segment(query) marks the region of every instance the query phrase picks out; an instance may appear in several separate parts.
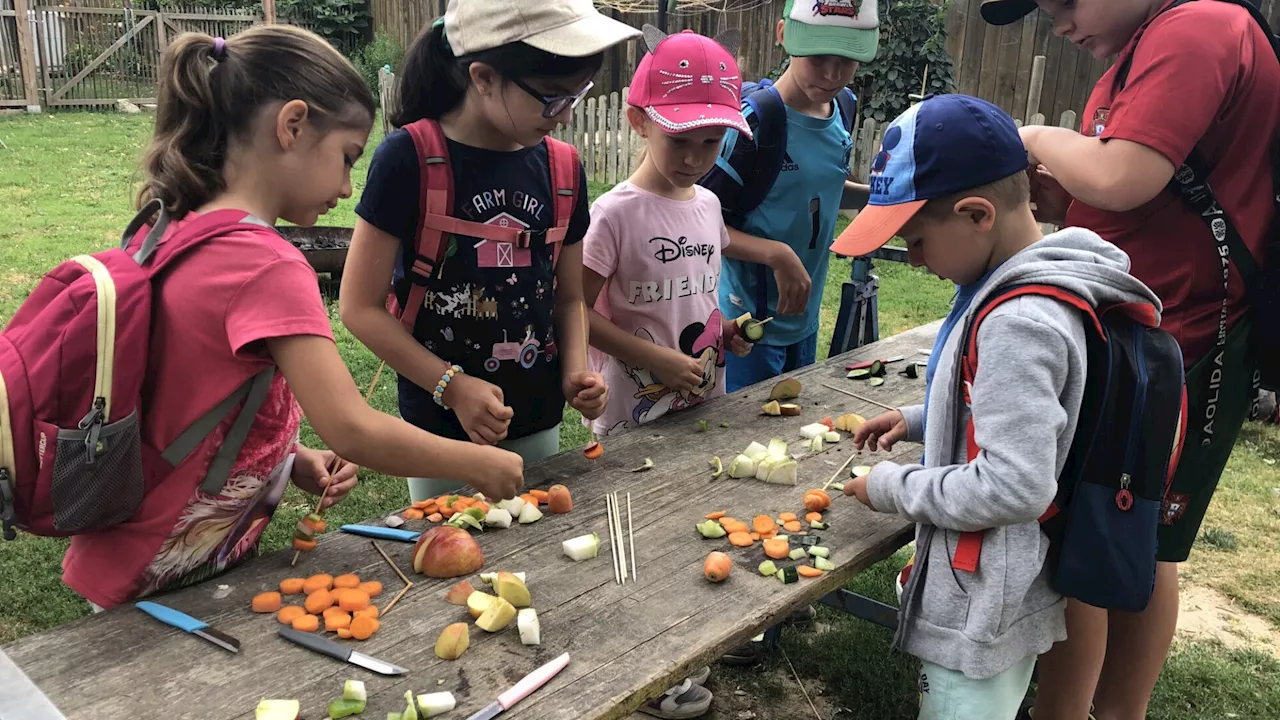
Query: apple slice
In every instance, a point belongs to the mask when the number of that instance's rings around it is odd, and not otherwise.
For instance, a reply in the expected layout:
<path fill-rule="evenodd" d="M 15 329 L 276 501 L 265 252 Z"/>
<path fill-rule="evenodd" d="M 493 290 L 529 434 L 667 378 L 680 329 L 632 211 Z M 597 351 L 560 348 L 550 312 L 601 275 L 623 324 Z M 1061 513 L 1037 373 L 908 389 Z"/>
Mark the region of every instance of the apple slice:
<path fill-rule="evenodd" d="M 480 579 L 487 584 L 492 585 L 496 579 L 498 572 L 491 572 L 489 573 L 480 573 Z M 522 582 L 527 584 L 527 574 L 524 572 L 515 572 L 510 574 L 512 574 Z"/>
<path fill-rule="evenodd" d="M 775 400 L 767 403 L 762 406 L 761 411 L 762 414 L 773 416 L 778 416 L 782 415 L 779 402 Z"/>
<path fill-rule="evenodd" d="M 296 700 L 278 700 L 262 699 L 255 710 L 255 720 L 297 720 L 300 713 L 300 702 Z"/>
<path fill-rule="evenodd" d="M 494 633 L 505 628 L 515 619 L 517 612 L 515 607 L 509 602 L 502 598 L 498 598 L 476 621 L 476 625 L 487 632 Z"/>
<path fill-rule="evenodd" d="M 478 619 L 495 603 L 500 599 L 498 597 L 479 591 L 474 591 L 467 599 L 467 606 L 469 614 L 474 618 Z"/>
<path fill-rule="evenodd" d="M 434 651 L 437 657 L 449 661 L 455 660 L 463 654 L 469 647 L 469 626 L 465 623 L 455 623 L 446 627 L 442 632 L 435 645 Z"/>
<path fill-rule="evenodd" d="M 801 408 L 799 405 L 790 403 L 785 403 L 778 406 L 781 415 L 786 416 L 798 416 L 801 412 Z"/>
<path fill-rule="evenodd" d="M 775 384 L 771 390 L 769 397 L 770 400 L 788 400 L 793 399 L 799 396 L 803 387 L 800 382 L 793 378 L 786 378 Z"/>
<path fill-rule="evenodd" d="M 445 600 L 450 604 L 460 606 L 467 606 L 469 596 L 476 591 L 469 581 L 462 581 L 451 588 L 445 596 Z"/>
<path fill-rule="evenodd" d="M 498 597 L 507 601 L 517 608 L 527 608 L 531 606 L 531 597 L 526 585 L 513 574 L 506 572 L 499 572 L 495 580 L 494 586 Z"/>

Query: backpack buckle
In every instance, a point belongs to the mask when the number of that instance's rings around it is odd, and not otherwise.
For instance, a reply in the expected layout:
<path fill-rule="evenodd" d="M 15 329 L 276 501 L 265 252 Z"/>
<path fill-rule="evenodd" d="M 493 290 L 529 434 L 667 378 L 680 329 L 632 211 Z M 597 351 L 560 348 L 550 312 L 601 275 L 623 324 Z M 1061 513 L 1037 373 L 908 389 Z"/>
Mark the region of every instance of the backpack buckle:
<path fill-rule="evenodd" d="M 3 536 L 5 540 L 16 540 L 16 533 L 13 528 L 16 518 L 12 485 L 9 470 L 0 466 L 0 519 L 3 525 Z"/>
<path fill-rule="evenodd" d="M 543 230 L 527 230 L 520 232 L 516 245 L 522 249 L 526 249 L 531 248 L 535 239 L 540 239 L 544 245 L 546 244 L 547 232 L 544 228 Z"/>

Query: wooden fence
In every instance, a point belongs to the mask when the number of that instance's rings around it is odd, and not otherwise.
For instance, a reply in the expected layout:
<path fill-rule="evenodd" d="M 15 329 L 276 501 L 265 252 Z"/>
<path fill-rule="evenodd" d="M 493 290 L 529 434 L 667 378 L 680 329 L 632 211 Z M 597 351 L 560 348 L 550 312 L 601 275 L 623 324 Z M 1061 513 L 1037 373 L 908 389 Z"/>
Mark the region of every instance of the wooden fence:
<path fill-rule="evenodd" d="M 631 128 L 625 116 L 627 87 L 620 91 L 588 98 L 576 107 L 570 124 L 557 129 L 552 136 L 575 146 L 578 150 L 589 181 L 611 186 L 626 179 L 637 168 L 644 142 Z M 878 123 L 874 120 L 858 118 L 853 131 L 855 144 L 850 163 L 853 179 L 859 182 L 867 182 L 872 161 L 879 148 L 888 123 Z M 396 76 L 384 69 L 378 72 L 384 134 L 394 130 L 388 119 L 390 108 L 395 108 L 397 101 Z M 1068 109 L 1057 116 L 1059 127 L 1077 129 L 1077 112 Z M 1045 125 L 1046 116 L 1038 111 L 1026 118 L 1025 124 Z M 1016 119 L 1020 126 L 1025 120 Z"/>

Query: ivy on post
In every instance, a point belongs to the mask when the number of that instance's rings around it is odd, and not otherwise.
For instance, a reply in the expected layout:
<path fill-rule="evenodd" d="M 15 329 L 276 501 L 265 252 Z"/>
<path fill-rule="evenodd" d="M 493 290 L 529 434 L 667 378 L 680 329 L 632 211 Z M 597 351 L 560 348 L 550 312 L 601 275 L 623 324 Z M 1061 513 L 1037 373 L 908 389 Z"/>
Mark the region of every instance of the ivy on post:
<path fill-rule="evenodd" d="M 917 96 L 953 92 L 955 88 L 952 61 L 946 49 L 946 14 L 950 3 L 935 4 L 929 0 L 892 0 L 881 14 L 881 32 L 879 49 L 875 60 L 860 67 L 854 79 L 863 116 L 881 122 L 888 122 L 910 107 Z"/>

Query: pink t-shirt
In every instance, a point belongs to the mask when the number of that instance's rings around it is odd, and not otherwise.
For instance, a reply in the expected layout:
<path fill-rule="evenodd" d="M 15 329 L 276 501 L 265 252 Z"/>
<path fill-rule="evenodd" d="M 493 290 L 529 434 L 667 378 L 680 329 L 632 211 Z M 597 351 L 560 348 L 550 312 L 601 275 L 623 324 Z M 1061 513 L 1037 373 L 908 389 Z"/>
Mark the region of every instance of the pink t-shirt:
<path fill-rule="evenodd" d="M 590 425 L 599 437 L 628 430 L 672 412 L 724 394 L 725 351 L 718 296 L 722 251 L 730 242 L 716 194 L 696 185 L 694 198 L 685 202 L 660 196 L 624 182 L 599 198 L 591 208 L 591 225 L 584 240 L 583 265 L 607 279 L 593 307 L 624 331 L 665 347 L 677 349 L 702 361 L 704 382 L 694 393 L 677 392 L 664 386 L 648 369 L 630 366 L 591 347 L 590 368 L 604 375 L 610 389 L 610 401 L 605 413 Z"/>
<path fill-rule="evenodd" d="M 238 231 L 211 239 L 194 249 L 173 268 L 154 298 L 147 382 L 143 391 L 146 416 L 142 426 L 144 448 L 166 448 L 183 430 L 226 397 L 226 391 L 271 364 L 263 340 L 276 337 L 311 334 L 333 340 L 328 314 L 318 290 L 316 275 L 299 250 L 265 225 L 261 231 Z M 116 528 L 74 537 L 63 561 L 65 583 L 88 600 L 107 608 L 144 595 L 206 579 L 252 556 L 289 480 L 302 413 L 283 376 L 278 373 L 221 492 L 211 496 L 197 488 L 234 417 L 234 412 L 172 472 L 160 478 L 147 477 L 148 491 L 134 516 Z M 168 235 L 197 216 L 193 213 L 172 225 Z"/>

